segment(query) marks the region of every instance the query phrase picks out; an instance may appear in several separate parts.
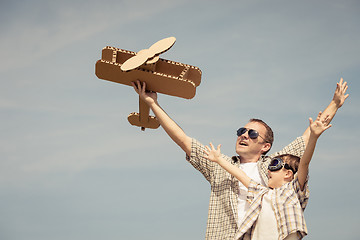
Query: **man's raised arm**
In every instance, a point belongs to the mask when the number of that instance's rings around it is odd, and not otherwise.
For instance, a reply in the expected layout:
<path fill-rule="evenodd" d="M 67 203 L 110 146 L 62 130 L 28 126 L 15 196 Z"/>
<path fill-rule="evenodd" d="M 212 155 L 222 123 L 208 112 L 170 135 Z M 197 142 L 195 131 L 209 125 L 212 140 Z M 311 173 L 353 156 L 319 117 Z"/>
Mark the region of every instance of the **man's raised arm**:
<path fill-rule="evenodd" d="M 146 92 L 146 85 L 145 81 L 142 86 L 140 80 L 135 83 L 133 82 L 132 84 L 135 90 L 139 95 L 142 100 L 149 106 L 159 122 L 162 127 L 174 142 L 183 149 L 183 150 L 187 155 L 191 155 L 191 145 L 192 139 L 188 136 L 185 133 L 167 114 L 160 106 L 157 101 L 157 93 L 153 92 Z"/>
<path fill-rule="evenodd" d="M 347 82 L 344 82 L 342 77 L 339 83 L 337 83 L 337 86 L 332 100 L 330 103 L 322 113 L 321 116 L 320 121 L 323 121 L 325 116 L 328 116 L 327 120 L 327 124 L 329 124 L 334 117 L 337 111 L 344 103 L 347 98 L 348 98 L 349 94 L 345 94 L 348 88 Z M 307 145 L 309 140 L 310 134 L 310 128 L 308 127 L 303 134 L 304 142 L 305 140 L 305 145 Z"/>

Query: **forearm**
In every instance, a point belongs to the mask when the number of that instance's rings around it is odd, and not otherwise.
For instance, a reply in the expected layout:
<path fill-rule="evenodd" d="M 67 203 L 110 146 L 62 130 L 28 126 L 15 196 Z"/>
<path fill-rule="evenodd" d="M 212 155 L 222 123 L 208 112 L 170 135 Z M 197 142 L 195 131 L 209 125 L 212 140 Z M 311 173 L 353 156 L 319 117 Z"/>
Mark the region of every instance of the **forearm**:
<path fill-rule="evenodd" d="M 334 117 L 337 111 L 340 107 L 334 100 L 332 100 L 329 105 L 325 108 L 320 117 L 320 121 L 323 121 L 326 117 L 328 118 L 327 122 L 330 123 Z M 303 134 L 304 142 L 305 140 L 305 145 L 307 146 L 309 141 L 310 135 L 310 128 L 308 127 Z"/>
<path fill-rule="evenodd" d="M 339 83 L 337 83 L 337 86 L 335 90 L 334 95 L 330 103 L 325 109 L 320 117 L 320 121 L 323 121 L 326 117 L 327 119 L 326 121 L 328 125 L 332 120 L 340 107 L 344 104 L 345 100 L 349 97 L 349 94 L 345 94 L 348 88 L 347 82 L 344 82 L 342 77 Z M 309 128 L 307 128 L 303 135 L 306 145 L 308 141 L 310 136 L 310 132 Z"/>
<path fill-rule="evenodd" d="M 317 138 L 310 136 L 308 143 L 308 144 L 303 155 L 303 156 L 300 161 L 300 165 L 308 166 L 310 162 L 314 152 L 316 146 Z"/>
<path fill-rule="evenodd" d="M 183 130 L 172 120 L 160 106 L 155 100 L 150 106 L 151 109 L 162 127 L 172 140 L 184 150 L 187 155 L 190 155 L 191 151 L 191 138 L 187 136 Z"/>
<path fill-rule="evenodd" d="M 248 188 L 249 184 L 250 184 L 251 178 L 247 176 L 245 172 L 243 171 L 238 167 L 225 160 L 225 159 L 221 157 L 218 161 L 217 163 L 228 172 L 233 176 L 239 180 L 244 186 Z"/>
<path fill-rule="evenodd" d="M 310 135 L 310 137 L 304 153 L 301 159 L 300 160 L 298 171 L 298 178 L 301 188 L 302 191 L 305 183 L 307 178 L 309 166 L 311 160 L 316 146 L 317 138 Z"/>
<path fill-rule="evenodd" d="M 340 107 L 340 106 L 336 104 L 334 100 L 332 100 L 325 110 L 322 113 L 321 118 L 320 116 L 320 121 L 324 120 L 328 115 L 328 123 L 330 123 L 334 117 L 337 111 Z"/>

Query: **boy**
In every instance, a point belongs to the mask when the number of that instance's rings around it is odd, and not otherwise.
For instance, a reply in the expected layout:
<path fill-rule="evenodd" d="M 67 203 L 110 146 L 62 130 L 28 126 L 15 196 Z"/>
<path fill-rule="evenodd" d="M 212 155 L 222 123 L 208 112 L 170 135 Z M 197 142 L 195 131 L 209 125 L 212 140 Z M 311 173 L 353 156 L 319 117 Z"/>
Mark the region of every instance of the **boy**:
<path fill-rule="evenodd" d="M 329 116 L 325 117 L 324 120 L 320 121 L 321 111 L 314 122 L 310 117 L 310 136 L 308 144 L 300 161 L 297 157 L 290 155 L 284 155 L 272 159 L 269 165 L 268 170 L 269 179 L 267 188 L 255 182 L 240 169 L 224 159 L 221 154 L 219 145 L 216 150 L 210 142 L 210 148 L 206 146 L 206 158 L 217 163 L 232 175 L 238 179 L 244 186 L 248 188 L 248 194 L 247 199 L 250 203 L 250 207 L 245 216 L 236 234 L 235 239 L 259 239 L 263 240 L 268 239 L 301 239 L 307 234 L 307 230 L 303 213 L 306 206 L 309 194 L 307 183 L 308 169 L 316 144 L 318 138 L 324 131 L 330 127 L 329 122 Z"/>

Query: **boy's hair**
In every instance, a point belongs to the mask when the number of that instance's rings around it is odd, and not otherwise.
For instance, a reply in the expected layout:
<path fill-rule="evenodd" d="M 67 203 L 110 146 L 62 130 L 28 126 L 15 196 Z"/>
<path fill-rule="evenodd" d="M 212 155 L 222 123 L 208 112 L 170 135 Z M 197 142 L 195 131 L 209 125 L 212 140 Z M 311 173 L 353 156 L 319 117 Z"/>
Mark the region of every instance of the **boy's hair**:
<path fill-rule="evenodd" d="M 295 171 L 294 174 L 298 171 L 299 164 L 300 162 L 300 158 L 296 156 L 289 154 L 283 154 L 285 155 L 276 156 L 280 158 L 284 161 L 284 162 L 290 165 L 293 169 Z"/>
<path fill-rule="evenodd" d="M 271 145 L 268 151 L 264 152 L 264 154 L 268 153 L 270 150 L 272 146 L 274 139 L 274 135 L 272 130 L 263 120 L 254 118 L 252 118 L 248 121 L 251 122 L 256 122 L 261 124 L 265 127 L 266 131 L 266 133 L 264 137 L 264 138 L 266 142 L 271 144 Z"/>

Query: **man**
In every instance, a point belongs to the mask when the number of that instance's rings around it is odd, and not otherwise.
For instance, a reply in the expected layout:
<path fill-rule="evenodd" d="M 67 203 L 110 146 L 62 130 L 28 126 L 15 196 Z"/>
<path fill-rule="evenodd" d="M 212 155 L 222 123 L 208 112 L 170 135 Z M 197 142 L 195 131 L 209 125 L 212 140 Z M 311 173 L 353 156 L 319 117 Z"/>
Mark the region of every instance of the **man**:
<path fill-rule="evenodd" d="M 205 154 L 206 150 L 205 146 L 185 134 L 185 132 L 172 120 L 161 107 L 157 101 L 157 94 L 153 92 L 146 92 L 146 83 L 141 84 L 139 80 L 137 83 L 132 83 L 135 90 L 139 95 L 148 105 L 154 113 L 160 124 L 173 141 L 182 148 L 186 155 L 186 159 L 198 170 L 202 173 L 211 186 L 211 192 L 206 234 L 206 239 L 233 239 L 243 218 L 248 207 L 246 200 L 247 189 L 236 179 L 215 163 L 207 160 Z M 303 135 L 296 139 L 281 151 L 266 157 L 265 154 L 270 150 L 273 140 L 273 134 L 271 129 L 264 121 L 257 119 L 251 119 L 246 125 L 237 131 L 236 150 L 237 155 L 231 158 L 223 154 L 223 158 L 227 161 L 241 168 L 249 177 L 266 186 L 268 181 L 267 174 L 268 164 L 271 157 L 284 154 L 289 154 L 297 156 L 301 158 L 310 135 L 310 130 L 308 127 Z M 337 111 L 343 104 L 348 95 L 345 94 L 348 87 L 346 82 L 341 79 L 337 86 L 333 99 L 325 110 L 323 116 L 329 116 L 327 121 L 330 122 L 335 115 Z"/>

